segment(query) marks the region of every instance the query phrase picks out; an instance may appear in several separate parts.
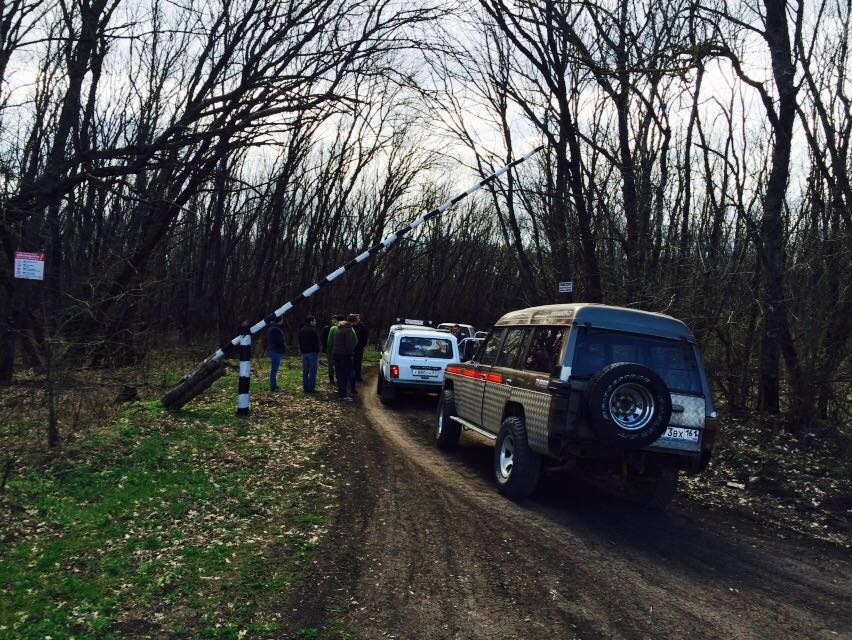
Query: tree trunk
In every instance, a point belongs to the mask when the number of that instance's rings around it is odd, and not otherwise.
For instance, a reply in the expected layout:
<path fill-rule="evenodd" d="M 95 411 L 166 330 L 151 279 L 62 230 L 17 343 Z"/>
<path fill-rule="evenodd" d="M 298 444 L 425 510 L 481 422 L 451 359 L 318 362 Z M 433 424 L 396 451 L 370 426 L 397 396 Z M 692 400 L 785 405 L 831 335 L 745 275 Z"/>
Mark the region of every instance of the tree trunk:
<path fill-rule="evenodd" d="M 794 413 L 801 416 L 812 412 L 813 400 L 803 388 L 797 355 L 790 331 L 784 285 L 785 255 L 783 214 L 787 182 L 789 178 L 792 138 L 797 106 L 797 94 L 786 12 L 786 3 L 782 0 L 768 0 L 764 3 L 766 10 L 766 30 L 764 34 L 769 46 L 774 78 L 778 93 L 778 108 L 774 123 L 774 142 L 769 180 L 767 185 L 760 228 L 761 232 L 761 252 L 764 274 L 764 321 L 761 347 L 758 408 L 774 413 L 780 412 L 780 355 L 784 356 L 792 388 Z"/>

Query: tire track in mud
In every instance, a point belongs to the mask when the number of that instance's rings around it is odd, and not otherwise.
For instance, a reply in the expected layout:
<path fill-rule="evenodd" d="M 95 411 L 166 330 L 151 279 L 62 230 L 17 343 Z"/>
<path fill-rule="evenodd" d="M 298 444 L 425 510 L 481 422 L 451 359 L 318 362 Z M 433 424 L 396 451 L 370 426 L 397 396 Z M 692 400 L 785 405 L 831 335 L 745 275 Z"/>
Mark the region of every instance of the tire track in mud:
<path fill-rule="evenodd" d="M 333 591 L 347 594 L 346 626 L 362 638 L 584 638 L 852 638 L 852 615 L 848 609 L 852 583 L 849 559 L 805 547 L 770 545 L 764 550 L 754 547 L 762 539 L 736 536 L 716 530 L 684 513 L 664 514 L 645 512 L 582 488 L 563 491 L 564 479 L 548 481 L 534 499 L 515 503 L 499 495 L 489 478 L 490 449 L 464 435 L 460 449 L 447 455 L 431 446 L 431 403 L 402 399 L 390 408 L 383 407 L 367 384 L 361 401 L 370 429 L 360 435 L 358 492 L 341 513 L 336 541 L 338 560 L 328 555 L 326 573 L 337 573 Z"/>

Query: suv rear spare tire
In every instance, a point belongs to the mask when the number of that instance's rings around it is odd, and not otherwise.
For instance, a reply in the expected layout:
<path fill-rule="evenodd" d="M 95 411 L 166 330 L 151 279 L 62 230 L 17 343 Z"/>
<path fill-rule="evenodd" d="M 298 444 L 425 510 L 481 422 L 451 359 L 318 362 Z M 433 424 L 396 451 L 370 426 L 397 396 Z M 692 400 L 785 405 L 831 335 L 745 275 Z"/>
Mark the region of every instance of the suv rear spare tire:
<path fill-rule="evenodd" d="M 588 422 L 599 440 L 603 443 L 615 447 L 628 449 L 639 448 L 649 445 L 660 437 L 671 420 L 672 406 L 670 393 L 661 377 L 651 369 L 640 364 L 619 362 L 606 366 L 591 378 L 587 391 Z"/>
<path fill-rule="evenodd" d="M 497 439 L 493 459 L 493 472 L 500 492 L 509 497 L 518 498 L 526 497 L 533 493 L 539 480 L 541 464 L 541 457 L 529 447 L 524 419 L 517 416 L 509 416 L 503 420 Z"/>

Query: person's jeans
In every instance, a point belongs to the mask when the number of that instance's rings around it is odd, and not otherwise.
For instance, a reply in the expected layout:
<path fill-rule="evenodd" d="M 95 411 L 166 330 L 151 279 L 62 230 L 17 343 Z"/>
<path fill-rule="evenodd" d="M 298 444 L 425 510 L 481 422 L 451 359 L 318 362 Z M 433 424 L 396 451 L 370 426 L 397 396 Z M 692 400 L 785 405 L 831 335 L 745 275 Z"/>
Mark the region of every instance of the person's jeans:
<path fill-rule="evenodd" d="M 271 361 L 270 378 L 270 390 L 278 390 L 277 380 L 277 376 L 280 366 L 283 354 L 270 351 L 269 356 Z"/>
<path fill-rule="evenodd" d="M 354 376 L 356 381 L 361 381 L 362 377 L 362 364 L 363 360 L 364 350 L 356 348 L 354 352 L 353 360 Z"/>
<path fill-rule="evenodd" d="M 303 367 L 303 388 L 305 392 L 312 393 L 315 391 L 317 374 L 319 359 L 319 353 L 315 352 L 311 353 L 302 353 Z"/>
<path fill-rule="evenodd" d="M 334 366 L 337 380 L 338 394 L 339 397 L 347 397 L 349 393 L 350 378 L 352 374 L 352 356 L 346 355 L 334 355 Z"/>

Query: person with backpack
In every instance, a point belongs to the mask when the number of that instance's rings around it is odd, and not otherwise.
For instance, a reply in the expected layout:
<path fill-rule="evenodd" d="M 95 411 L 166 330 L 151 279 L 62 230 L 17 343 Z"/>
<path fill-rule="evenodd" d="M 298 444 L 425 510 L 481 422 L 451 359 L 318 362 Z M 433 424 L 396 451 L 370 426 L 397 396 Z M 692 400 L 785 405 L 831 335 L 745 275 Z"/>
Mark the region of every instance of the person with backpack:
<path fill-rule="evenodd" d="M 353 374 L 352 368 L 354 351 L 359 339 L 351 326 L 355 319 L 355 315 L 350 315 L 348 320 L 342 320 L 330 330 L 328 347 L 333 359 L 337 382 L 338 394 L 339 399 L 345 401 L 351 401 L 353 397 L 349 393 L 350 385 L 354 386 L 354 382 L 351 378 Z"/>
<path fill-rule="evenodd" d="M 335 383 L 335 376 L 333 362 L 333 357 L 328 346 L 329 342 L 329 335 L 331 330 L 343 317 L 336 314 L 332 314 L 328 325 L 322 328 L 320 335 L 320 342 L 327 355 L 327 359 L 329 384 L 334 385 Z"/>

